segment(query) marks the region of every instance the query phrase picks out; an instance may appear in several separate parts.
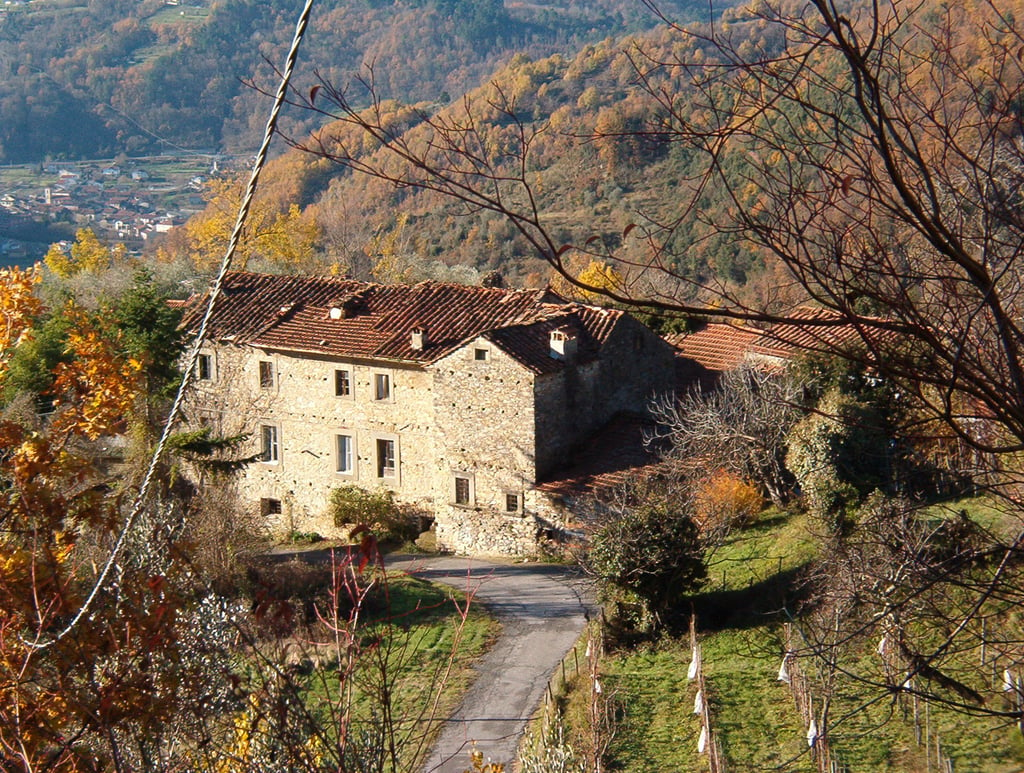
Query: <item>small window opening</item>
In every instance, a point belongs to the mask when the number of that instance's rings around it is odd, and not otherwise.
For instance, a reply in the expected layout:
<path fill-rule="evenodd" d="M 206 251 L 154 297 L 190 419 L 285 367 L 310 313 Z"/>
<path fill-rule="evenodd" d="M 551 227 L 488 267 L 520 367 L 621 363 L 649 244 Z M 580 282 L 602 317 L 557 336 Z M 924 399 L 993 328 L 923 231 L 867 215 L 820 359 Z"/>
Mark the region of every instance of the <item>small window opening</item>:
<path fill-rule="evenodd" d="M 259 382 L 261 388 L 273 388 L 275 381 L 273 362 L 269 361 L 259 361 Z"/>
<path fill-rule="evenodd" d="M 279 459 L 279 440 L 277 427 L 273 425 L 263 425 L 261 428 L 261 461 L 266 462 L 277 462 Z"/>
<path fill-rule="evenodd" d="M 336 469 L 338 473 L 351 474 L 354 468 L 354 447 L 352 435 L 337 435 L 337 465 Z"/>
<path fill-rule="evenodd" d="M 200 354 L 197 363 L 198 378 L 201 380 L 208 380 L 212 379 L 212 357 L 208 354 Z"/>
<path fill-rule="evenodd" d="M 379 373 L 374 375 L 374 394 L 375 400 L 382 401 L 391 399 L 391 394 L 390 375 Z"/>
<path fill-rule="evenodd" d="M 351 396 L 351 379 L 350 370 L 340 369 L 335 371 L 335 392 L 336 396 Z"/>
<path fill-rule="evenodd" d="M 395 477 L 395 441 L 386 439 L 377 439 L 377 474 L 379 478 Z"/>
<path fill-rule="evenodd" d="M 462 505 L 470 505 L 470 482 L 468 478 L 460 476 L 455 476 L 455 504 Z"/>

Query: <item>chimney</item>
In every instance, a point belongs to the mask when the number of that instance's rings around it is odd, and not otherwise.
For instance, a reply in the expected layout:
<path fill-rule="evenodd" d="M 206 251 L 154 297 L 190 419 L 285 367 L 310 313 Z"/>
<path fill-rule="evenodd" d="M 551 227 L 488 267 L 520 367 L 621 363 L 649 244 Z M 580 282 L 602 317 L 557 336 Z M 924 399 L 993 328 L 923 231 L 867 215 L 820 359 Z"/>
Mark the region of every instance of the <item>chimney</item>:
<path fill-rule="evenodd" d="M 551 331 L 550 336 L 550 344 L 549 355 L 554 359 L 568 362 L 575 358 L 578 341 L 575 335 L 563 328 Z"/>
<path fill-rule="evenodd" d="M 412 329 L 411 334 L 411 348 L 416 351 L 422 351 L 429 342 L 426 327 L 417 327 Z"/>

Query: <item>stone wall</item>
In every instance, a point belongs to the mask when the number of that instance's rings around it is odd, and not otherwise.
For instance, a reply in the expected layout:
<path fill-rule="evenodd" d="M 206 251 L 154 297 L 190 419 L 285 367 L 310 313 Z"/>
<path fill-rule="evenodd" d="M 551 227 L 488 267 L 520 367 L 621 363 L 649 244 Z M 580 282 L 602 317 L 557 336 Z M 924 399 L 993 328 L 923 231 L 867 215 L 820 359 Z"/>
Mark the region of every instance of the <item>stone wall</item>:
<path fill-rule="evenodd" d="M 522 546 L 534 529 L 526 523 L 531 519 L 525 509 L 525 494 L 534 482 L 534 434 L 533 373 L 482 337 L 432 365 L 435 417 L 438 423 L 438 449 L 446 467 L 446 478 L 437 489 L 434 503 L 438 543 L 442 548 L 459 552 L 503 552 L 509 554 L 533 553 L 533 545 L 528 551 Z M 469 482 L 469 501 L 456 506 L 455 478 L 463 477 Z"/>
<path fill-rule="evenodd" d="M 493 554 L 510 556 L 533 557 L 544 552 L 563 554 L 577 541 L 572 516 L 560 502 L 533 488 L 527 488 L 524 493 L 523 511 L 519 514 L 511 514 L 488 508 L 476 508 L 470 509 L 450 507 L 437 511 L 436 532 L 438 545 L 452 552 L 470 554 Z"/>
<path fill-rule="evenodd" d="M 260 451 L 263 425 L 275 427 L 278 443 L 278 459 L 252 464 L 241 474 L 238 487 L 243 506 L 267 508 L 266 500 L 272 500 L 281 512 L 268 514 L 268 520 L 279 532 L 314 531 L 329 537 L 337 533 L 327 508 L 331 489 L 351 483 L 372 490 L 383 487 L 393 491 L 403 500 L 430 505 L 441 473 L 435 440 L 431 377 L 423 368 L 309 357 L 303 358 L 239 347 L 222 346 L 210 351 L 215 357 L 214 379 L 198 384 L 194 405 L 202 405 L 201 413 L 219 416 L 218 429 L 226 434 L 244 432 L 250 434 L 249 453 Z M 378 440 L 394 443 L 395 475 L 381 475 Z M 351 436 L 353 447 L 351 471 L 339 472 L 337 436 Z M 336 396 L 335 371 L 349 372 L 350 395 Z M 274 385 L 260 387 L 260 361 L 272 363 Z M 376 377 L 386 376 L 391 391 L 386 399 L 376 399 Z"/>

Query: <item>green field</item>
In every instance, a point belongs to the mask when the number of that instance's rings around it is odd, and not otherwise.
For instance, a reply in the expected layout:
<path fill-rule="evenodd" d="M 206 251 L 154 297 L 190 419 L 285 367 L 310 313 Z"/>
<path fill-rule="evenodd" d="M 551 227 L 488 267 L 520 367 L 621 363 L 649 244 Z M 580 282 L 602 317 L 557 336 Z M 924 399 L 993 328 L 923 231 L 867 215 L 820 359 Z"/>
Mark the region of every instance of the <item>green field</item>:
<path fill-rule="evenodd" d="M 706 684 L 715 731 L 728 770 L 814 771 L 818 768 L 808 752 L 805 726 L 788 685 L 777 678 L 785 647 L 784 623 L 799 607 L 801 569 L 814 558 L 820 541 L 808 516 L 769 510 L 755 525 L 736 533 L 710 558 L 708 587 L 691 601 L 697 615 Z M 1019 730 L 989 718 L 976 718 L 920 704 L 916 708 L 920 743 L 915 728 L 915 707 L 911 699 L 892 700 L 840 671 L 835 677 L 830 716 L 830 740 L 835 758 L 851 772 L 918 773 L 939 770 L 934 747 L 954 762 L 956 771 L 1007 773 L 1024 770 L 1024 741 Z M 708 759 L 696 751 L 700 726 L 692 712 L 696 686 L 686 678 L 691 656 L 688 635 L 682 633 L 611 652 L 602 663 L 602 673 L 618 707 L 618 725 L 607 756 L 609 770 L 638 773 L 655 770 L 707 771 Z M 969 500 L 941 510 L 941 514 L 963 510 L 987 526 L 999 527 L 1000 509 L 979 500 Z M 875 651 L 846 652 L 851 674 L 869 674 L 878 668 Z M 569 724 L 581 724 L 586 696 L 578 689 L 567 697 Z M 814 686 L 819 663 L 806 658 L 800 661 Z"/>
<path fill-rule="evenodd" d="M 190 25 L 200 24 L 210 15 L 209 8 L 181 5 L 172 6 L 166 5 L 145 20 L 150 26 L 171 25 L 186 23 Z"/>
<path fill-rule="evenodd" d="M 453 600 L 465 603 L 461 594 L 446 587 L 401 575 L 393 575 L 389 582 L 390 609 L 387 621 L 369 620 L 362 632 L 365 641 L 374 641 L 373 654 L 356 674 L 356 692 L 353 725 L 376 726 L 381 716 L 380 692 L 386 688 L 390 693 L 396 732 L 403 747 L 403 757 L 412 769 L 412 761 L 427 753 L 443 721 L 458 704 L 475 675 L 473 665 L 496 638 L 500 629 L 500 624 L 479 605 L 471 606 L 463 625 Z M 309 697 L 318 706 L 313 709 L 330 718 L 338 693 L 337 671 L 331 670 L 311 676 Z M 380 677 L 386 668 L 389 683 L 384 686 Z"/>

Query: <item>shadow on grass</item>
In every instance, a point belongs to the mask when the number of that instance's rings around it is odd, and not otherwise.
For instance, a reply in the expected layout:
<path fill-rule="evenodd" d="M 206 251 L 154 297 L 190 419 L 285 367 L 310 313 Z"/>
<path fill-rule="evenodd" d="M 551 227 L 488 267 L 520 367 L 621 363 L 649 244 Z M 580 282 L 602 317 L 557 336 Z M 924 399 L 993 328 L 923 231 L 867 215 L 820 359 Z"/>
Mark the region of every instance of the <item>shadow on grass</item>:
<path fill-rule="evenodd" d="M 746 527 L 745 531 L 752 533 L 758 533 L 769 532 L 776 528 L 781 526 L 791 518 L 791 514 L 785 511 L 778 510 L 768 514 L 762 514 L 751 524 Z"/>
<path fill-rule="evenodd" d="M 782 620 L 786 609 L 793 611 L 807 599 L 807 589 L 804 579 L 809 562 L 799 566 L 785 570 L 741 589 L 710 590 L 690 598 L 689 603 L 698 618 L 701 631 L 739 630 L 757 627 L 773 620 Z M 688 625 L 690 610 L 681 608 L 670 624 L 674 631 L 684 631 Z"/>

